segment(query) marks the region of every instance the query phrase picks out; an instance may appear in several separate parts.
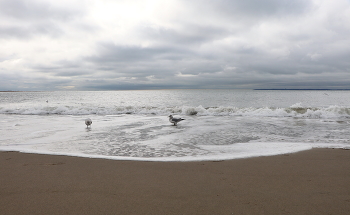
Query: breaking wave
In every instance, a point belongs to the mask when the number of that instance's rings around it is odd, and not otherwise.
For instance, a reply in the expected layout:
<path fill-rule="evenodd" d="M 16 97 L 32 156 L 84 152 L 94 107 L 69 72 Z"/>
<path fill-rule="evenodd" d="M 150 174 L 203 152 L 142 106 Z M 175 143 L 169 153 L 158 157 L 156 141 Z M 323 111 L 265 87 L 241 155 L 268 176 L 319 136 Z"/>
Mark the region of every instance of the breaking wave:
<path fill-rule="evenodd" d="M 249 107 L 241 108 L 229 106 L 210 107 L 196 106 L 197 107 L 191 106 L 157 107 L 145 106 L 103 106 L 83 105 L 77 106 L 58 105 L 54 106 L 46 105 L 13 107 L 9 106 L 4 107 L 0 107 L 0 114 L 38 115 L 48 115 L 52 114 L 65 115 L 107 115 L 130 114 L 142 114 L 163 115 L 174 114 L 183 115 L 214 116 L 235 116 L 270 117 L 284 117 L 307 118 L 350 118 L 350 108 L 341 106 L 317 107 L 302 107 L 299 103 L 286 108 L 268 107 L 259 107 L 261 108 Z"/>

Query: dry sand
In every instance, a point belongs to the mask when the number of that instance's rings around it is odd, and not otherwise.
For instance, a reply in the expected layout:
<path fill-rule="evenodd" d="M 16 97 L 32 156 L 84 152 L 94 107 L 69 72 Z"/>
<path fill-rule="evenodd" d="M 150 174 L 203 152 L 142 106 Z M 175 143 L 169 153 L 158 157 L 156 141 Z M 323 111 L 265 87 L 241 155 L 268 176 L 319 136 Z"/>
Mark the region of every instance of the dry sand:
<path fill-rule="evenodd" d="M 314 214 L 350 214 L 350 150 L 334 149 L 314 149 L 309 151 L 277 156 L 210 162 L 148 162 L 120 161 L 59 156 L 29 154 L 13 152 L 0 152 L 0 214 L 163 214 Z"/>

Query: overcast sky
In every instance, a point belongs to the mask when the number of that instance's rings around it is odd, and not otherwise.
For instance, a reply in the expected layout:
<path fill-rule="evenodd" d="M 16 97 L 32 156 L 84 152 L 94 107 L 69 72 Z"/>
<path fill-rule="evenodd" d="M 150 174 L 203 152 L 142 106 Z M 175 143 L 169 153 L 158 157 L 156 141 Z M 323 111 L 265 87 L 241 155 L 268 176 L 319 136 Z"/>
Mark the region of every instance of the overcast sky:
<path fill-rule="evenodd" d="M 0 90 L 111 90 L 134 89 L 195 89 L 199 88 L 216 89 L 307 88 L 350 89 L 350 0 L 151 0 L 0 0 Z"/>

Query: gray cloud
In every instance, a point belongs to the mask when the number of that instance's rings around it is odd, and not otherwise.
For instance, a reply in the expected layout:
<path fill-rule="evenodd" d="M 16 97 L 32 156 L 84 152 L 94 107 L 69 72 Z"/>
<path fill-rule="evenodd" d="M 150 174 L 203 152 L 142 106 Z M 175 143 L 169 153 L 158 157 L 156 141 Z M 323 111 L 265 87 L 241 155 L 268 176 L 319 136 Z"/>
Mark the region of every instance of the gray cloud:
<path fill-rule="evenodd" d="M 309 9 L 311 5 L 311 1 L 297 0 L 292 1 L 286 0 L 267 0 L 263 1 L 249 0 L 244 1 L 234 0 L 221 0 L 213 2 L 213 1 L 208 0 L 204 2 L 202 1 L 198 1 L 197 5 L 207 5 L 211 7 L 214 7 L 214 11 L 221 11 L 227 15 L 232 15 L 236 16 L 237 15 L 250 17 L 255 16 L 273 16 L 277 15 L 281 16 L 292 15 L 297 15 L 305 12 Z"/>
<path fill-rule="evenodd" d="M 136 2 L 110 1 L 94 1 L 91 6 L 80 2 L 56 4 L 52 1 L 42 1 L 24 0 L 0 1 L 0 45 L 7 48 L 0 50 L 0 90 L 64 90 L 68 89 L 83 90 L 152 89 L 177 88 L 320 88 L 340 89 L 350 88 L 350 40 L 348 36 L 350 32 L 350 16 L 346 13 L 350 8 L 350 2 L 338 0 L 321 2 L 300 0 L 295 1 L 281 0 L 261 1 L 257 0 L 239 1 L 220 0 L 216 1 L 176 1 L 169 13 L 157 13 L 143 16 L 141 10 L 131 16 L 110 9 L 116 9 L 130 3 L 136 3 L 131 7 L 137 7 Z M 98 6 L 104 9 L 98 12 Z"/>
<path fill-rule="evenodd" d="M 30 0 L 31 1 L 23 0 L 13 0 L 9 1 L 3 0 L 0 3 L 0 14 L 5 17 L 19 20 L 32 21 L 46 21 L 47 19 L 65 21 L 69 21 L 75 18 L 74 17 L 82 15 L 82 11 L 78 8 L 72 8 L 68 7 L 66 8 L 61 8 L 55 7 L 49 3 L 44 1 L 40 1 Z"/>
<path fill-rule="evenodd" d="M 133 62 L 143 62 L 147 61 L 148 62 L 152 60 L 166 60 L 181 59 L 181 56 L 185 56 L 190 54 L 188 50 L 184 49 L 180 49 L 165 47 L 145 47 L 145 48 L 137 46 L 118 46 L 108 43 L 98 44 L 98 56 L 87 57 L 87 60 L 95 61 L 100 62 L 128 63 Z"/>
<path fill-rule="evenodd" d="M 54 37 L 65 35 L 64 29 L 62 29 L 61 25 L 68 22 L 71 22 L 85 14 L 84 10 L 80 8 L 69 8 L 71 7 L 61 8 L 53 5 L 48 2 L 31 0 L 32 1 L 20 0 L 13 0 L 9 1 L 3 0 L 0 3 L 0 17 L 3 21 L 3 23 L 0 27 L 0 37 L 7 38 L 12 38 L 27 39 L 35 37 L 38 35 L 48 35 Z"/>
<path fill-rule="evenodd" d="M 29 39 L 34 37 L 38 35 L 49 35 L 52 37 L 58 37 L 64 34 L 63 30 L 56 25 L 52 23 L 47 23 L 42 25 L 40 24 L 36 25 L 27 27 L 23 26 L 5 27 L 0 27 L 0 37 L 5 38 Z"/>
<path fill-rule="evenodd" d="M 177 47 L 198 45 L 214 40 L 218 38 L 222 38 L 229 35 L 231 33 L 225 29 L 212 26 L 207 26 L 203 24 L 201 25 L 185 24 L 183 27 L 184 30 L 178 30 L 166 28 L 153 28 L 149 26 L 139 28 L 141 29 L 139 33 L 149 40 L 162 44 L 162 43 L 170 45 Z"/>

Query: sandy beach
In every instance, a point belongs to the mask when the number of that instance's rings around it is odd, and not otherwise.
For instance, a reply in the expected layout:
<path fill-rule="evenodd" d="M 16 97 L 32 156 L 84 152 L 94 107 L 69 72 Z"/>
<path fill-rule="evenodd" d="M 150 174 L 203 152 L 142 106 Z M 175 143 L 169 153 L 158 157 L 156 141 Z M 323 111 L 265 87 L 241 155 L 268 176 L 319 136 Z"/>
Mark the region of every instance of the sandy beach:
<path fill-rule="evenodd" d="M 350 214 L 350 150 L 334 149 L 314 149 L 292 154 L 225 161 L 185 162 L 149 162 L 121 161 L 60 156 L 30 154 L 14 152 L 0 152 L 0 202 L 1 214 L 337 214 Z"/>

